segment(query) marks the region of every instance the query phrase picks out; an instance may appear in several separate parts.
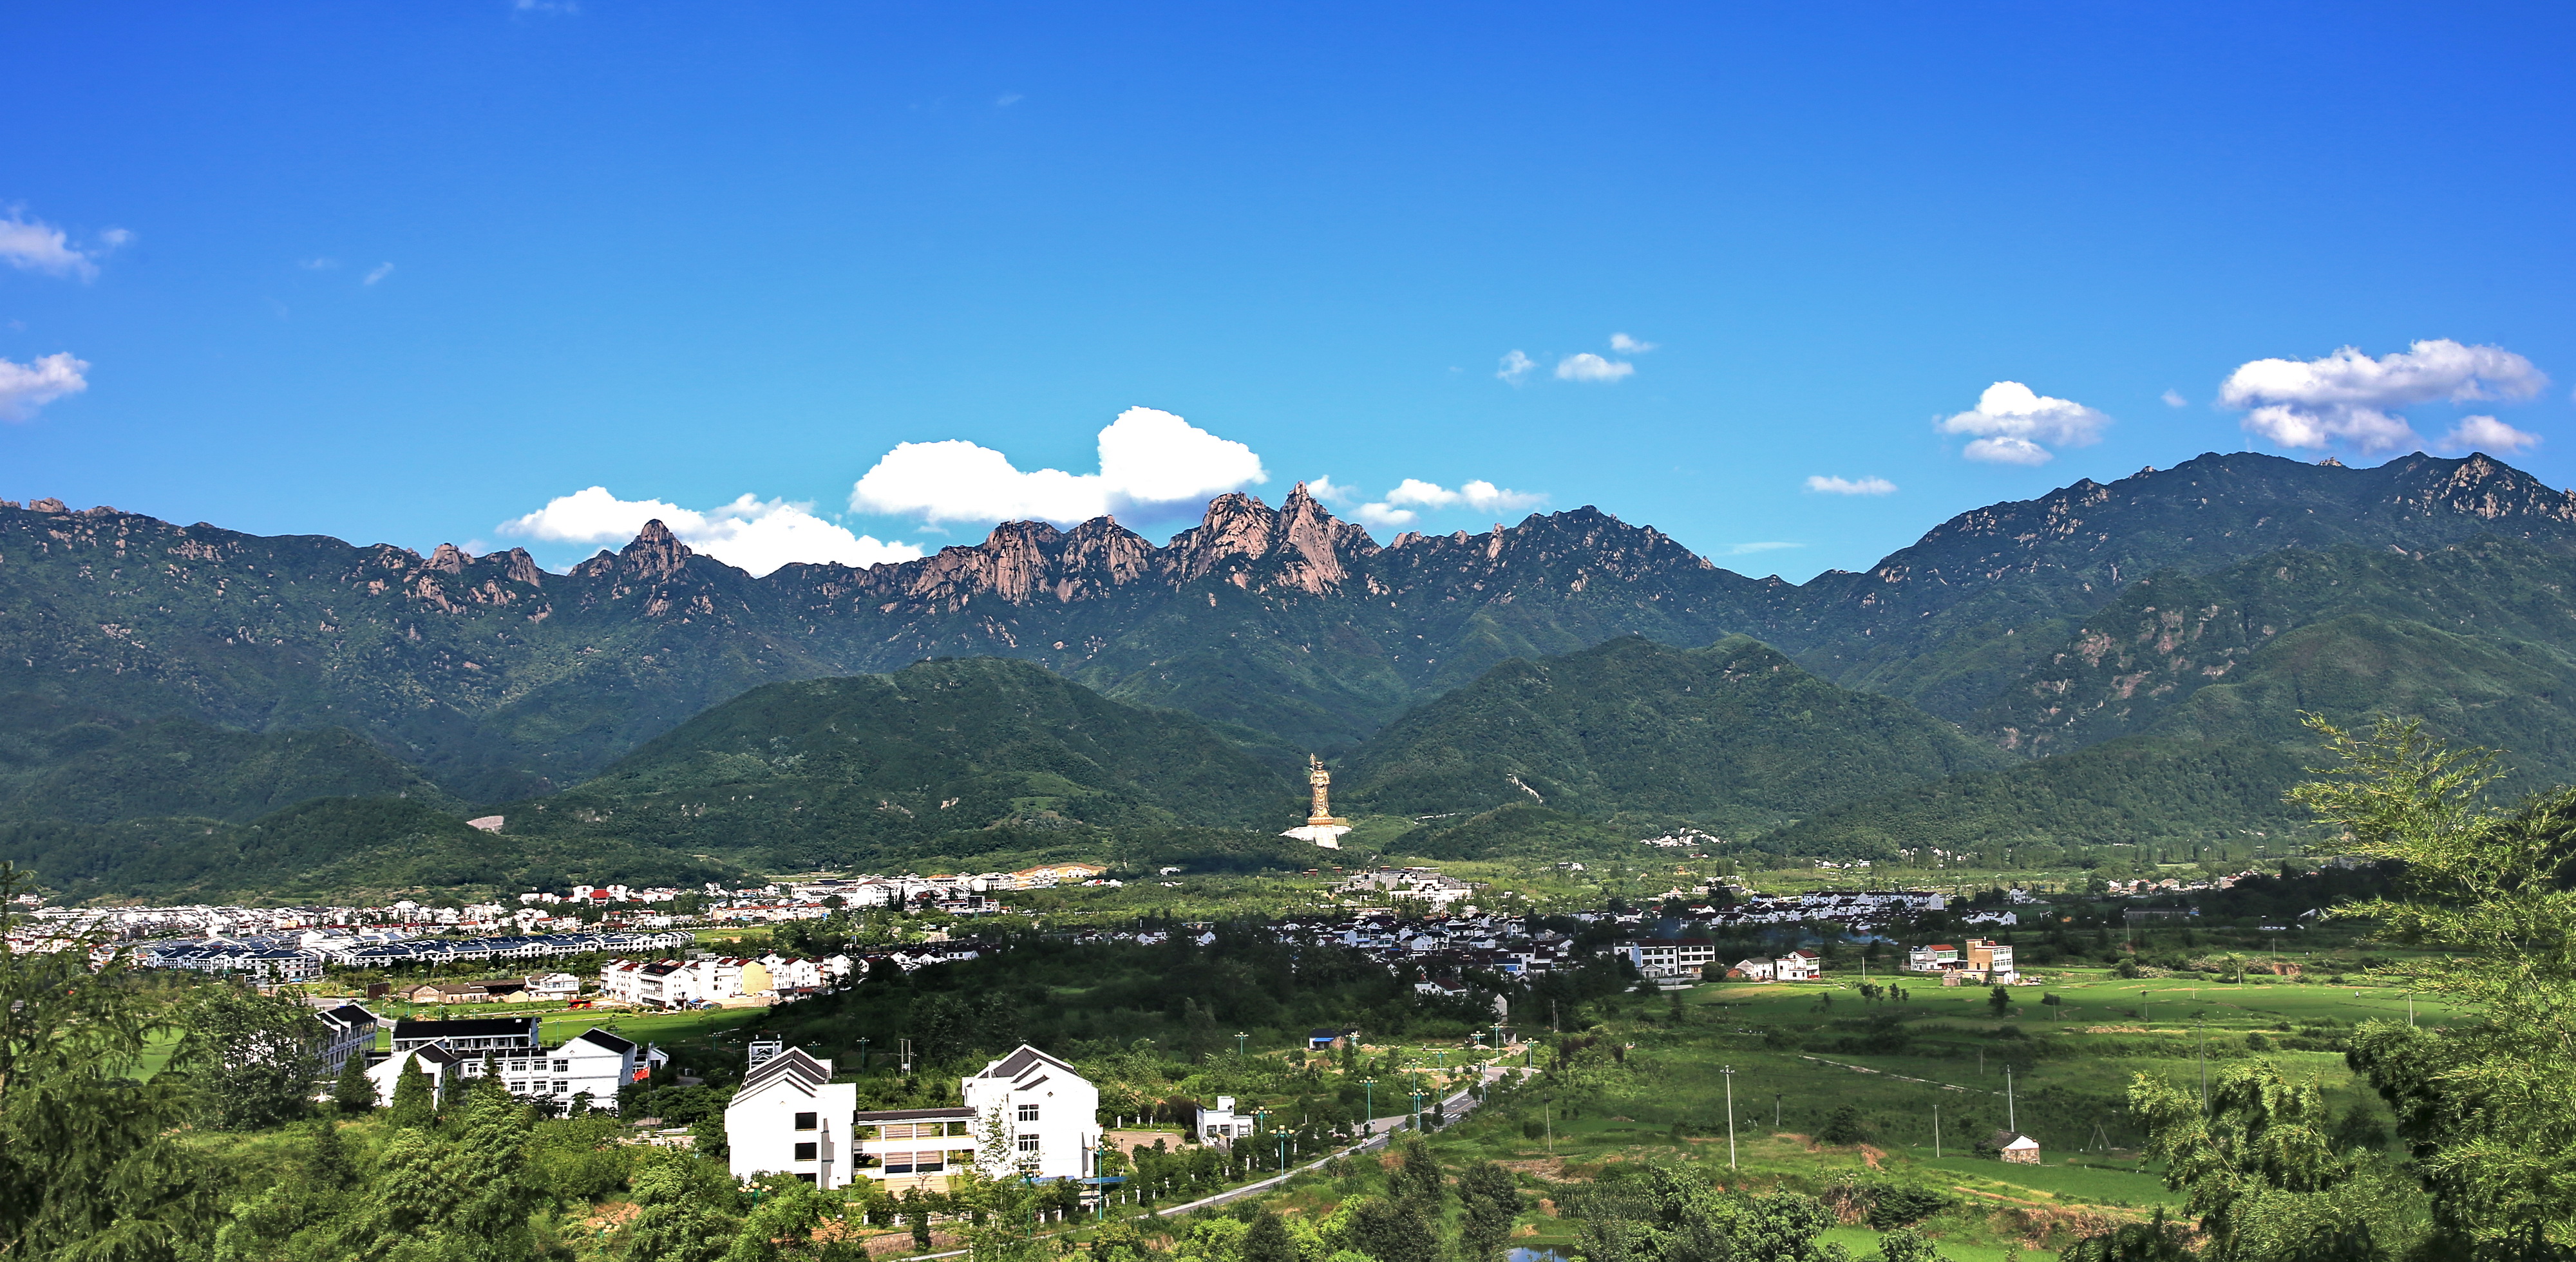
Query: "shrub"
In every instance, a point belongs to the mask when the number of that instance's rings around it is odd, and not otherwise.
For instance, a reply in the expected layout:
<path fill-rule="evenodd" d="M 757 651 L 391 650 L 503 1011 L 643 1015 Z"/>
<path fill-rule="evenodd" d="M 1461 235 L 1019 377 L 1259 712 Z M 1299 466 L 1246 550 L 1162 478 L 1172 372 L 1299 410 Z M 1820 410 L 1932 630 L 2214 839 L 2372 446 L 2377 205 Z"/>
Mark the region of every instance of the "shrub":
<path fill-rule="evenodd" d="M 1868 1185 L 1868 1206 L 1865 1216 L 1869 1226 L 1882 1232 L 1910 1225 L 1930 1217 L 1949 1207 L 1954 1198 L 1928 1188 L 1892 1183 Z"/>
<path fill-rule="evenodd" d="M 1868 1137 L 1859 1108 L 1849 1105 L 1835 1107 L 1817 1137 L 1824 1143 L 1840 1146 L 1861 1143 Z"/>

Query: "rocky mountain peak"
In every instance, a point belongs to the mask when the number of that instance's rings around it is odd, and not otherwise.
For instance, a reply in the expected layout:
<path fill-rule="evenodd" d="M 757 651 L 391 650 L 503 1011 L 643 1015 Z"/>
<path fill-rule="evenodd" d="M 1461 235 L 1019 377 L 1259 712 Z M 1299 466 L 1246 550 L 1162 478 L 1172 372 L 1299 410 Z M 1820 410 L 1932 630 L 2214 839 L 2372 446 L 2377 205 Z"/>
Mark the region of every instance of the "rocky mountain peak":
<path fill-rule="evenodd" d="M 646 523 L 635 539 L 619 553 L 620 568 L 641 578 L 657 581 L 682 573 L 688 558 L 695 554 L 671 532 L 661 520 L 653 519 Z"/>
<path fill-rule="evenodd" d="M 452 575 L 461 574 L 467 565 L 473 562 L 474 558 L 462 549 L 451 543 L 441 543 L 425 563 L 425 568 L 439 571 Z"/>

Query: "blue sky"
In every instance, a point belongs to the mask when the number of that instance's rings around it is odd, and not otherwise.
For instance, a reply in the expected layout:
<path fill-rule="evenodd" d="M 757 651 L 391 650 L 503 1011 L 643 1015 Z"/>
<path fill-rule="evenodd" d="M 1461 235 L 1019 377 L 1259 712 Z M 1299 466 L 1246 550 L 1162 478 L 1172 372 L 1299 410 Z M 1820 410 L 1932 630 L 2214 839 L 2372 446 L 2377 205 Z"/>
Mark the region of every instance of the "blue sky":
<path fill-rule="evenodd" d="M 759 567 L 868 540 L 930 548 L 979 539 L 995 513 L 1107 506 L 1159 539 L 1207 486 L 1240 484 L 1276 504 L 1296 480 L 1328 476 L 1384 538 L 1593 503 L 1753 574 L 1861 567 L 1961 509 L 2227 448 L 2372 462 L 2465 431 L 2558 485 L 2576 484 L 2576 329 L 2570 322 L 2570 11 L 2564 6 L 2066 4 L 1545 7 L 485 3 L 435 5 L 17 5 L 0 92 L 0 409 L 0 490 L 256 531 L 530 549 L 561 566 L 653 500 Z M 1115 421 L 1123 470 L 1104 478 L 1096 443 Z"/>

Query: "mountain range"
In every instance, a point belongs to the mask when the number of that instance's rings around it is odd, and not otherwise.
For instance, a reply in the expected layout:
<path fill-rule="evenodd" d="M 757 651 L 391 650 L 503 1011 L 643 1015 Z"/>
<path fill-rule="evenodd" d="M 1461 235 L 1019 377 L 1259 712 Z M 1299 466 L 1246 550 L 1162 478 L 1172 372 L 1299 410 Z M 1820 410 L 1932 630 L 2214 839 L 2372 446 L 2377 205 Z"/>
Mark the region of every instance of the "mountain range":
<path fill-rule="evenodd" d="M 2576 774 L 2576 611 L 2568 598 L 2576 499 L 2490 457 L 2405 457 L 2368 470 L 2233 452 L 1960 514 L 1863 573 L 1830 571 L 1800 585 L 1728 572 L 1660 533 L 1588 507 L 1454 535 L 1401 534 L 1382 547 L 1298 486 L 1278 509 L 1232 494 L 1159 547 L 1105 517 L 1065 530 L 1025 521 L 917 561 L 867 567 L 791 564 L 758 579 L 690 550 L 659 525 L 558 575 L 516 550 L 484 556 L 176 525 L 110 508 L 0 502 L 0 818 L 57 839 L 18 856 L 73 854 L 110 886 L 115 846 L 83 829 L 160 834 L 171 819 L 241 829 L 312 799 L 389 800 L 447 819 L 470 803 L 546 823 L 494 862 L 515 870 L 612 862 L 629 850 L 713 865 L 918 853 L 941 837 L 1046 828 L 1242 830 L 1295 794 L 1290 775 L 1310 750 L 1334 758 L 1356 804 L 1412 817 L 1487 812 L 1517 802 L 1576 817 L 1700 820 L 1815 853 L 1880 852 L 1928 836 L 2103 844 L 2286 825 L 2274 800 L 2303 747 L 2297 712 L 2421 714 L 2444 733 L 2509 748 L 2526 778 Z M 717 815 L 690 829 L 565 824 L 577 809 L 633 821 L 727 785 L 724 759 L 762 758 L 835 824 Z M 897 720 L 941 693 L 905 668 L 937 658 L 1006 658 L 1037 670 L 950 665 L 949 695 L 999 707 L 988 733 L 935 740 Z M 1069 728 L 1082 724 L 1221 757 L 1129 767 Z M 761 723 L 862 729 L 783 774 Z M 2219 750 L 2242 788 L 2206 801 L 2138 786 L 2211 783 Z M 976 803 L 966 828 L 893 822 L 951 796 Z M 884 767 L 927 768 L 907 786 Z"/>

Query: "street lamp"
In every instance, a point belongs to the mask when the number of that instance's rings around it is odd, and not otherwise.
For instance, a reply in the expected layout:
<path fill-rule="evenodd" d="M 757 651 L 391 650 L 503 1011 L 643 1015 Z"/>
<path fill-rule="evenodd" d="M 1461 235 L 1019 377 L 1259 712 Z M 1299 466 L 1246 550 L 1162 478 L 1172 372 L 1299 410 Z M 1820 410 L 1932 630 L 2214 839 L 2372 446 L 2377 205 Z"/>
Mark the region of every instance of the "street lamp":
<path fill-rule="evenodd" d="M 1737 1160 L 1735 1130 L 1735 1121 L 1732 1110 L 1732 1079 L 1736 1071 L 1729 1065 L 1721 1068 L 1726 1084 L 1726 1095 L 1728 1118 L 1729 1160 L 1731 1170 L 1737 1169 Z"/>
<path fill-rule="evenodd" d="M 1245 1033 L 1240 1032 L 1235 1036 L 1238 1045 L 1237 1050 L 1238 1059 L 1243 1053 L 1245 1040 L 1248 1036 Z"/>
<path fill-rule="evenodd" d="M 1374 1124 L 1373 1099 L 1374 1078 L 1362 1079 L 1365 1095 L 1366 1120 L 1362 1132 L 1364 1140 Z"/>

